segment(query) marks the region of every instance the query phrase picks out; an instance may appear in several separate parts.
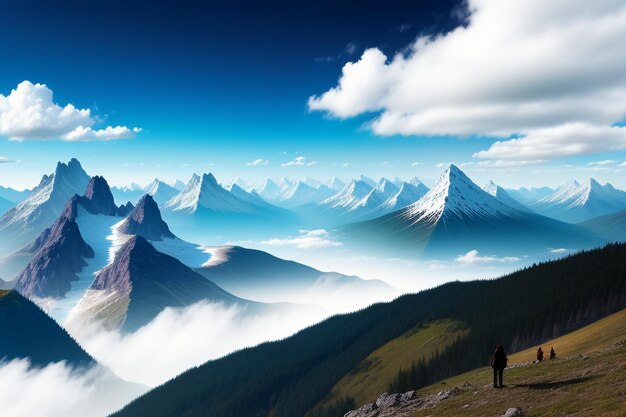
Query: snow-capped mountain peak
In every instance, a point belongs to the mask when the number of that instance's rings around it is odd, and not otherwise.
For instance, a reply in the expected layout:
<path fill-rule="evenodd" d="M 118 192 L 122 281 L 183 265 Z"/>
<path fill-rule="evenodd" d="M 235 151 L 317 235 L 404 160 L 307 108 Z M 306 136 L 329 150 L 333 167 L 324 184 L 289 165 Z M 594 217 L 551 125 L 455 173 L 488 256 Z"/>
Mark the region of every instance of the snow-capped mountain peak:
<path fill-rule="evenodd" d="M 512 197 L 501 187 L 496 184 L 491 180 L 482 188 L 487 192 L 501 202 L 508 206 L 516 209 L 522 211 L 529 211 L 529 209 L 521 203 L 516 200 Z"/>
<path fill-rule="evenodd" d="M 377 185 L 377 182 L 370 178 L 365 176 L 366 175 L 360 175 L 358 179 L 360 181 L 364 183 L 373 188 L 374 187 Z"/>
<path fill-rule="evenodd" d="M 364 198 L 372 191 L 373 187 L 369 185 L 364 181 L 355 179 L 350 182 L 343 190 L 333 196 L 328 198 L 319 204 L 332 208 L 348 208 L 353 206 L 359 202 Z"/>
<path fill-rule="evenodd" d="M 460 217 L 469 216 L 489 216 L 503 214 L 513 215 L 518 211 L 507 206 L 479 187 L 456 166 L 451 164 L 444 172 L 435 185 L 426 195 L 406 209 L 403 215 L 415 222 L 425 220 L 435 222 L 444 215 Z"/>
<path fill-rule="evenodd" d="M 325 186 L 326 185 L 331 189 L 336 191 L 340 191 L 341 190 L 345 187 L 345 183 L 335 176 L 334 178 L 330 180 L 325 182 Z"/>
<path fill-rule="evenodd" d="M 223 212 L 229 212 L 250 213 L 255 212 L 258 207 L 250 203 L 239 198 L 229 191 L 222 187 L 210 172 L 201 176 L 194 174 L 183 191 L 165 204 L 166 208 L 176 211 L 186 210 L 184 211 L 195 212 L 200 208 L 212 211 Z"/>
<path fill-rule="evenodd" d="M 376 186 L 372 191 L 376 193 L 381 199 L 386 199 L 390 197 L 399 191 L 399 187 L 394 184 L 394 183 L 383 177 L 380 180 Z"/>
<path fill-rule="evenodd" d="M 68 200 L 75 194 L 83 195 L 90 180 L 89 175 L 83 170 L 81 164 L 73 157 L 67 164 L 59 162 L 57 165 L 54 173 L 50 175 L 44 175 L 40 183 L 33 191 L 29 197 L 17 205 L 15 209 L 11 210 L 5 214 L 0 222 L 0 224 L 9 224 L 19 222 L 29 222 L 29 218 L 40 218 L 47 217 L 42 229 L 49 226 L 56 218 L 60 214 Z M 41 210 L 46 211 L 45 216 L 38 216 L 36 213 Z M 31 228 L 35 225 L 29 225 Z"/>
<path fill-rule="evenodd" d="M 174 197 L 179 194 L 179 191 L 175 188 L 164 182 L 156 178 L 148 185 L 144 189 L 145 193 L 153 197 L 157 204 L 162 204 L 168 201 Z"/>

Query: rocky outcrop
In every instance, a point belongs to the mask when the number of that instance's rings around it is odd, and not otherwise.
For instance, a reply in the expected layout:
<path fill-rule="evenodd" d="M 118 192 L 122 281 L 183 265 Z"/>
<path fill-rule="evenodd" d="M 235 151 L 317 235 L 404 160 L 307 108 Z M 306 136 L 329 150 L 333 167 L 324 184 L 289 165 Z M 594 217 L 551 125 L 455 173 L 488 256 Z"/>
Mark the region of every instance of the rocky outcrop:
<path fill-rule="evenodd" d="M 401 394 L 383 394 L 373 403 L 367 404 L 356 410 L 346 413 L 343 417 L 407 417 L 411 415 L 416 411 L 432 408 L 448 398 L 459 394 L 467 390 L 472 386 L 468 382 L 459 386 L 444 390 L 436 394 L 422 397 L 418 396 L 416 391 L 411 391 Z"/>
<path fill-rule="evenodd" d="M 151 195 L 147 194 L 140 199 L 140 200 L 132 211 L 129 216 L 118 229 L 119 232 L 131 235 L 141 236 L 148 240 L 155 241 L 161 241 L 165 238 L 175 239 L 175 235 L 170 231 L 167 223 L 162 220 L 161 214 L 157 204 Z"/>
<path fill-rule="evenodd" d="M 62 212 L 61 216 L 67 217 L 74 220 L 78 214 L 78 207 L 81 206 L 89 213 L 98 215 L 115 216 L 125 216 L 131 211 L 133 207 L 131 203 L 117 207 L 107 181 L 102 176 L 93 176 L 88 184 L 84 196 L 74 195 L 69 201 Z"/>
<path fill-rule="evenodd" d="M 510 408 L 500 417 L 524 417 L 525 414 L 524 413 L 522 409 L 518 408 Z"/>
<path fill-rule="evenodd" d="M 39 240 L 33 243 L 33 249 L 38 249 L 33 258 L 16 278 L 15 289 L 25 296 L 43 298 L 52 297 L 56 298 L 64 296 L 71 288 L 71 281 L 79 280 L 76 275 L 86 264 L 84 258 L 92 258 L 94 254 L 93 250 L 83 239 L 77 224 L 74 220 L 66 217 L 60 217 L 51 228 L 43 232 Z"/>

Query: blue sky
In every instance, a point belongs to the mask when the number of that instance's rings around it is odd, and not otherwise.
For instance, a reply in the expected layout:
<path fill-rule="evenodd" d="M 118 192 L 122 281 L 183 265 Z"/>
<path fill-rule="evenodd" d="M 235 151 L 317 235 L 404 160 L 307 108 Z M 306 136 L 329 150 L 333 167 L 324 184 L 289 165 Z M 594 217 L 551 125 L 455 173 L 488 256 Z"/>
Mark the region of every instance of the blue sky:
<path fill-rule="evenodd" d="M 468 23 L 463 7 L 453 1 L 410 1 L 392 0 L 385 2 L 350 1 L 338 2 L 239 1 L 208 5 L 198 1 L 166 2 L 115 1 L 95 5 L 82 1 L 54 3 L 34 1 L 3 2 L 3 24 L 0 28 L 0 46 L 5 64 L 0 67 L 0 94 L 7 96 L 22 80 L 46 84 L 54 93 L 54 103 L 92 110 L 93 130 L 117 125 L 143 129 L 130 139 L 69 142 L 57 138 L 9 140 L 10 132 L 0 139 L 0 156 L 17 162 L 0 164 L 0 184 L 21 187 L 35 186 L 42 174 L 50 172 L 57 161 L 78 157 L 90 174 L 104 174 L 113 184 L 145 183 L 152 177 L 187 180 L 193 172 L 211 171 L 224 182 L 236 177 L 252 180 L 264 177 L 340 177 L 346 179 L 362 173 L 374 177 L 384 176 L 418 177 L 432 182 L 441 172 L 440 162 L 461 164 L 479 183 L 491 178 L 506 185 L 555 185 L 568 179 L 593 176 L 626 188 L 620 164 L 626 160 L 625 145 L 552 159 L 528 166 L 521 164 L 478 166 L 475 153 L 487 150 L 499 138 L 479 127 L 468 132 L 425 130 L 379 134 L 369 126 L 375 118 L 395 110 L 392 105 L 376 105 L 366 111 L 348 110 L 348 117 L 335 102 L 327 101 L 316 111 L 306 101 L 336 86 L 345 63 L 365 60 L 364 50 L 375 47 L 390 58 L 399 51 L 406 51 L 418 36 L 445 34 Z M 302 165 L 283 166 L 301 156 Z M 263 162 L 255 166 L 247 165 L 260 158 Z M 611 159 L 614 163 L 588 165 Z"/>

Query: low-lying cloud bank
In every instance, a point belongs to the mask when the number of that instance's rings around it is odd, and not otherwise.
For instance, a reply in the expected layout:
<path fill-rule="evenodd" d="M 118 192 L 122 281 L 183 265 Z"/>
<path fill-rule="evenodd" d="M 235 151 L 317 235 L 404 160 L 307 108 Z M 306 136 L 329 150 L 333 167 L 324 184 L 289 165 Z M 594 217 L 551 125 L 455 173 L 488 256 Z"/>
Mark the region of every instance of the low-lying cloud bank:
<path fill-rule="evenodd" d="M 248 314 L 244 309 L 237 307 L 226 307 L 216 303 L 201 302 L 184 309 L 166 309 L 147 325 L 132 334 L 123 335 L 118 332 L 106 331 L 97 328 L 83 329 L 69 329 L 88 352 L 94 356 L 100 363 L 109 367 L 118 375 L 126 380 L 153 386 L 160 384 L 188 369 L 242 348 L 256 345 L 262 342 L 284 338 L 307 326 L 316 323 L 327 315 L 318 309 L 304 310 L 297 314 L 285 314 L 278 310 L 256 315 Z"/>
<path fill-rule="evenodd" d="M 0 363 L 0 414 L 5 417 L 104 417 L 117 410 L 130 401 L 145 392 L 148 388 L 123 382 L 110 371 L 100 366 L 95 366 L 88 369 L 77 370 L 63 362 L 50 364 L 42 368 L 32 368 L 28 359 L 16 359 L 9 362 Z"/>

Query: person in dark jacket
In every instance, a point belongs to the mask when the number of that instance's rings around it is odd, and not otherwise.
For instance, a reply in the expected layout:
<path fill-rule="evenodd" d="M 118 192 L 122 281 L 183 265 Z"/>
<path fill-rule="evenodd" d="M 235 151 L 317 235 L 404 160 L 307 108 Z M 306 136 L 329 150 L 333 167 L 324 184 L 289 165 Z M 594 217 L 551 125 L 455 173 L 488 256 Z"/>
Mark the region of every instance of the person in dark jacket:
<path fill-rule="evenodd" d="M 503 387 L 503 372 L 504 368 L 506 368 L 508 360 L 502 345 L 497 345 L 494 353 L 491 359 L 491 365 L 493 369 L 493 388 Z"/>
<path fill-rule="evenodd" d="M 540 346 L 537 351 L 537 360 L 538 362 L 542 362 L 544 358 L 544 354 L 542 349 Z"/>

